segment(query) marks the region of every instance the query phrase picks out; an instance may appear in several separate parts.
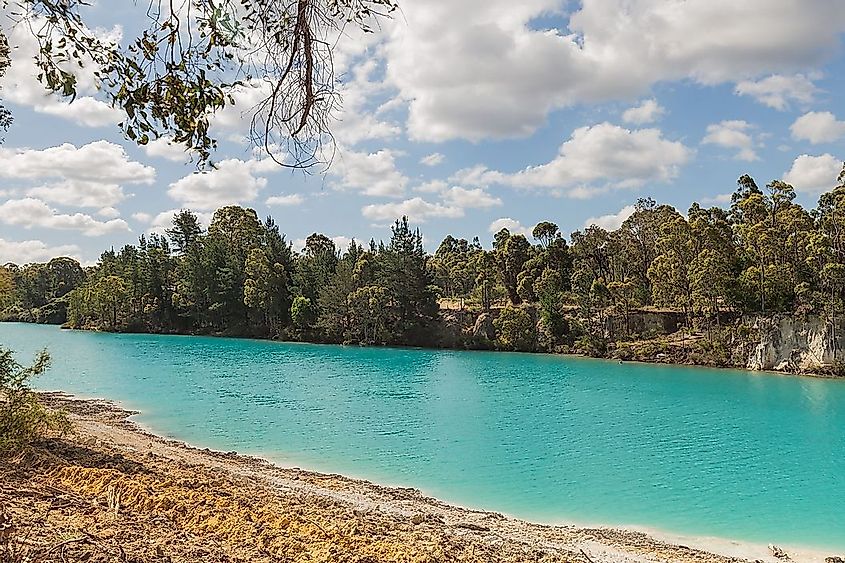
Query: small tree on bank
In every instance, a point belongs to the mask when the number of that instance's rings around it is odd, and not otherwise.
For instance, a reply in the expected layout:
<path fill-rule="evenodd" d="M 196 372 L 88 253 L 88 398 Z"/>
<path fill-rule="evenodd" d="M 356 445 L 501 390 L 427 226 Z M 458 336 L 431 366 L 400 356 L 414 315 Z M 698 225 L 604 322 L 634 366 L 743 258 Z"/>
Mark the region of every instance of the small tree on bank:
<path fill-rule="evenodd" d="M 14 358 L 12 351 L 0 347 L 0 458 L 22 453 L 39 441 L 52 434 L 61 435 L 66 434 L 70 429 L 70 424 L 64 413 L 49 411 L 40 403 L 36 394 L 29 386 L 30 380 L 46 371 L 50 364 L 50 355 L 45 351 L 39 352 L 31 366 L 25 367 L 18 363 Z"/>

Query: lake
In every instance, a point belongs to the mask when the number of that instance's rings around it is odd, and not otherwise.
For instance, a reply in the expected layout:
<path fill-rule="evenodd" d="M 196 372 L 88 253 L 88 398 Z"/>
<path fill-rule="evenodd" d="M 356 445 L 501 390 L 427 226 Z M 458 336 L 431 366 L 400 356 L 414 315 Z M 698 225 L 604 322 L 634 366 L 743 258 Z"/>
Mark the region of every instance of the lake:
<path fill-rule="evenodd" d="M 461 505 L 494 510 L 535 521 L 646 527 L 672 533 L 845 550 L 845 382 L 735 371 L 638 364 L 541 355 L 328 346 L 203 337 L 109 334 L 63 331 L 56 327 L 0 323 L 0 344 L 17 351 L 22 364 L 45 346 L 53 356 L 53 368 L 36 382 L 39 389 L 59 389 L 84 396 L 109 398 L 142 412 L 137 421 L 157 433 L 203 447 L 263 456 L 281 463 L 422 489 L 425 493 Z"/>

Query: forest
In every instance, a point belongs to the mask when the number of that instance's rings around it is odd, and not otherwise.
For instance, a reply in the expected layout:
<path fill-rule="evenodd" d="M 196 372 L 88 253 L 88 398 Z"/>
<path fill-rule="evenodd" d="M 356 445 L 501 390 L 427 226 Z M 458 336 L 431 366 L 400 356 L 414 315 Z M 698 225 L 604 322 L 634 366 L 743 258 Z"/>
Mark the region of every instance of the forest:
<path fill-rule="evenodd" d="M 295 251 L 271 216 L 261 221 L 254 210 L 236 206 L 219 208 L 206 230 L 189 209 L 176 214 L 167 233 L 141 236 L 138 244 L 104 251 L 96 265 L 84 268 L 72 258 L 58 257 L 44 264 L 6 265 L 0 268 L 0 317 L 5 320 L 64 324 L 71 328 L 117 331 L 223 335 L 348 344 L 432 346 L 529 351 L 577 352 L 598 356 L 623 354 L 628 342 L 646 342 L 658 336 L 632 325 L 632 317 L 643 310 L 670 313 L 679 319 L 679 334 L 697 343 L 694 352 L 709 356 L 703 363 L 729 364 L 729 348 L 743 328 L 735 321 L 748 314 L 817 315 L 835 324 L 842 312 L 845 283 L 845 170 L 832 190 L 821 195 L 816 208 L 808 210 L 795 202 L 795 188 L 779 180 L 760 188 L 750 176 L 741 176 L 728 209 L 693 204 L 685 215 L 670 206 L 640 198 L 633 214 L 614 232 L 594 225 L 565 237 L 554 222 L 539 222 L 529 237 L 503 229 L 494 235 L 490 251 L 476 238 L 471 241 L 447 236 L 432 255 L 424 250 L 422 234 L 404 218 L 394 223 L 389 241 L 354 242 L 342 250 L 323 234 L 311 234 L 301 252 Z"/>

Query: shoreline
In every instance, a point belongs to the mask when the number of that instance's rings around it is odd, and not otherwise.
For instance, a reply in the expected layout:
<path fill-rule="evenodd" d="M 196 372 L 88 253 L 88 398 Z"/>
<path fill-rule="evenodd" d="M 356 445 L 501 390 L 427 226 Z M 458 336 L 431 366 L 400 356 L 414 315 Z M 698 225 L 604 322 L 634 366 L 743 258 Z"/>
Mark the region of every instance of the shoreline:
<path fill-rule="evenodd" d="M 429 496 L 417 489 L 386 486 L 366 480 L 279 464 L 260 457 L 197 448 L 183 442 L 157 435 L 130 418 L 140 412 L 128 410 L 109 400 L 81 398 L 61 392 L 42 392 L 38 395 L 49 408 L 67 410 L 78 432 L 74 440 L 92 448 L 115 451 L 131 458 L 159 457 L 171 464 L 186 464 L 288 490 L 293 490 L 328 501 L 353 507 L 353 513 L 375 511 L 379 514 L 389 514 L 416 527 L 424 524 L 442 528 L 445 534 L 480 542 L 490 549 L 520 549 L 528 545 L 551 554 L 565 554 L 564 558 L 551 560 L 614 563 L 643 563 L 657 561 L 723 562 L 742 560 L 770 562 L 781 561 L 772 555 L 767 546 L 727 539 L 680 535 L 642 527 L 616 528 L 563 522 L 552 524 L 534 523 L 495 512 L 448 503 Z M 819 563 L 836 554 L 829 551 L 781 545 L 793 561 Z"/>
<path fill-rule="evenodd" d="M 336 346 L 344 348 L 370 348 L 396 350 L 446 351 L 457 352 L 508 354 L 534 356 L 538 355 L 566 359 L 571 359 L 650 366 L 672 366 L 721 371 L 735 371 L 747 374 L 756 374 L 841 381 L 845 381 L 845 377 L 821 372 L 796 372 L 772 370 L 754 370 L 739 366 L 712 365 L 680 362 L 636 360 L 623 360 L 611 357 L 600 357 L 568 352 L 564 353 L 541 351 L 511 351 L 491 349 L 478 349 L 449 347 L 388 345 L 350 345 L 339 343 L 293 340 L 207 333 L 151 332 L 132 332 L 100 330 L 93 328 L 75 328 L 49 324 L 43 326 L 52 326 L 64 331 L 99 334 L 164 336 L 243 340 L 291 345 L 318 346 Z M 36 324 L 19 321 L 0 321 L 9 324 Z"/>

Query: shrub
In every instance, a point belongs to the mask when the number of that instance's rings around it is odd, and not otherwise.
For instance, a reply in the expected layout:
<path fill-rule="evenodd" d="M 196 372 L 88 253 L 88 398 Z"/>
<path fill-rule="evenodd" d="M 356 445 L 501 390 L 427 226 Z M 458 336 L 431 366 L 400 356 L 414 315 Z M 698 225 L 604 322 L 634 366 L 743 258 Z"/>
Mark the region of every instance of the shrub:
<path fill-rule="evenodd" d="M 46 351 L 40 352 L 31 366 L 25 367 L 18 363 L 10 350 L 0 348 L 0 456 L 14 455 L 23 452 L 39 441 L 51 434 L 63 435 L 70 430 L 70 423 L 64 413 L 49 411 L 40 403 L 37 396 L 27 384 L 31 379 L 43 373 L 50 366 L 50 357 Z"/>
<path fill-rule="evenodd" d="M 313 324 L 316 319 L 316 312 L 310 299 L 302 296 L 297 296 L 293 301 L 291 308 L 291 321 L 296 328 L 303 329 L 309 328 Z"/>
<path fill-rule="evenodd" d="M 536 344 L 536 325 L 530 314 L 525 309 L 508 306 L 502 310 L 499 317 L 493 322 L 497 332 L 497 344 L 500 349 L 514 351 L 533 351 Z"/>

